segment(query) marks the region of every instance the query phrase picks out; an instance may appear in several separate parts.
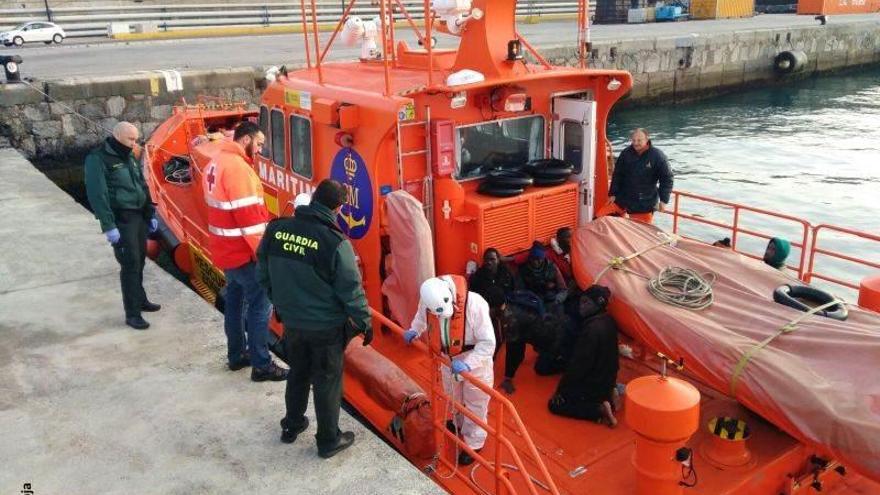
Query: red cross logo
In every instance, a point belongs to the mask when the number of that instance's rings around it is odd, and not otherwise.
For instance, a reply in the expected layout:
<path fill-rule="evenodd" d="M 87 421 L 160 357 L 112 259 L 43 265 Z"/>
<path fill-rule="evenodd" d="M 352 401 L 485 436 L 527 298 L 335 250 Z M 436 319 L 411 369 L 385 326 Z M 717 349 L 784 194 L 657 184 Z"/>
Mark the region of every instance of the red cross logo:
<path fill-rule="evenodd" d="M 216 166 L 214 163 L 210 163 L 208 168 L 206 176 L 206 180 L 208 187 L 208 191 L 212 193 L 215 183 L 216 179 L 216 175 L 214 173 Z"/>

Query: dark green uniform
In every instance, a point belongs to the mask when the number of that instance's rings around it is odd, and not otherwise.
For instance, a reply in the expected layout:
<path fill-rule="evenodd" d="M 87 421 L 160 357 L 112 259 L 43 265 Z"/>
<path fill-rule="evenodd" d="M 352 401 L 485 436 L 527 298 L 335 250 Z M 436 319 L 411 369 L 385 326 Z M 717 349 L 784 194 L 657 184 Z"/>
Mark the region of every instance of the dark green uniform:
<path fill-rule="evenodd" d="M 358 332 L 367 329 L 371 324 L 369 310 L 352 245 L 337 226 L 332 212 L 321 204 L 314 203 L 296 209 L 295 217 L 280 218 L 269 223 L 257 252 L 259 280 L 266 288 L 285 329 L 285 350 L 291 367 L 286 388 L 287 426 L 294 431 L 304 424 L 310 384 L 314 386 L 314 397 L 318 428 L 316 437 L 319 451 L 335 447 L 339 436 L 338 419 L 342 396 L 342 377 L 344 349 L 353 332 L 346 332 L 346 322 L 350 319 Z"/>
<path fill-rule="evenodd" d="M 140 316 L 142 306 L 147 301 L 142 284 L 148 224 L 155 211 L 140 165 L 130 149 L 124 147 L 110 137 L 90 153 L 85 160 L 85 178 L 87 195 L 95 217 L 99 220 L 102 232 L 107 232 L 115 228 L 119 229 L 120 239 L 113 247 L 115 256 L 121 267 L 120 278 L 126 318 Z"/>

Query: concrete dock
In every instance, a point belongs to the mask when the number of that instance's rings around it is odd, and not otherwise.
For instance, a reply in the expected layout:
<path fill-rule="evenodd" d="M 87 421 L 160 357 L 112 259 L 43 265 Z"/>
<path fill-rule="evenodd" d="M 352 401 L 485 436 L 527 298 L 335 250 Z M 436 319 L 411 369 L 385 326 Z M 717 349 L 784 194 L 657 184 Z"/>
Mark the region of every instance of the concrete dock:
<path fill-rule="evenodd" d="M 341 428 L 355 431 L 358 439 L 352 448 L 327 461 L 318 458 L 314 442 L 314 413 L 309 411 L 312 426 L 293 445 L 280 444 L 278 422 L 283 414 L 284 383 L 252 383 L 247 369 L 235 373 L 226 370 L 222 315 L 149 260 L 145 272 L 145 287 L 150 299 L 164 305 L 161 312 L 146 315 L 153 327 L 140 333 L 124 326 L 116 262 L 92 215 L 43 176 L 18 151 L 0 148 L 0 467 L 0 494 L 21 493 L 27 483 L 34 494 L 191 494 L 198 493 L 379 494 L 416 494 L 443 493 L 434 483 L 349 415 L 342 413 Z"/>

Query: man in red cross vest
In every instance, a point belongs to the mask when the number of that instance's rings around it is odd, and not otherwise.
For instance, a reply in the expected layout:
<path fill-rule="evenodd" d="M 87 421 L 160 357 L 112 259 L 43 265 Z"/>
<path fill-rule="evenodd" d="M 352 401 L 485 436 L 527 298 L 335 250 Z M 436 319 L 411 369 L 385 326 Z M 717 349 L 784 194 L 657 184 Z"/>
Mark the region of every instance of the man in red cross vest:
<path fill-rule="evenodd" d="M 234 371 L 252 365 L 251 377 L 253 381 L 280 381 L 286 379 L 286 371 L 273 363 L 268 350 L 268 322 L 270 304 L 266 291 L 258 282 L 256 268 L 256 252 L 268 220 L 261 182 L 252 165 L 254 157 L 261 151 L 265 138 L 256 123 L 245 121 L 238 125 L 232 141 L 223 141 L 219 152 L 203 171 L 203 190 L 208 213 L 209 248 L 213 264 L 223 270 L 226 280 L 224 324 L 228 347 L 228 368 Z M 245 302 L 247 306 L 246 327 L 242 329 L 242 319 Z"/>
<path fill-rule="evenodd" d="M 451 367 L 441 366 L 441 373 L 445 392 L 453 401 L 462 402 L 472 413 L 486 422 L 490 397 L 474 385 L 460 379 L 459 374 L 466 371 L 490 387 L 493 386 L 494 377 L 493 358 L 496 342 L 488 303 L 477 293 L 468 291 L 466 278 L 456 275 L 446 275 L 426 280 L 421 286 L 419 307 L 409 329 L 404 334 L 405 342 L 410 343 L 428 329 L 429 345 L 433 352 L 445 354 L 451 358 Z M 464 415 L 457 414 L 447 427 L 459 432 L 468 446 L 475 451 L 481 451 L 488 433 Z M 463 450 L 457 458 L 460 465 L 471 465 L 475 460 Z"/>

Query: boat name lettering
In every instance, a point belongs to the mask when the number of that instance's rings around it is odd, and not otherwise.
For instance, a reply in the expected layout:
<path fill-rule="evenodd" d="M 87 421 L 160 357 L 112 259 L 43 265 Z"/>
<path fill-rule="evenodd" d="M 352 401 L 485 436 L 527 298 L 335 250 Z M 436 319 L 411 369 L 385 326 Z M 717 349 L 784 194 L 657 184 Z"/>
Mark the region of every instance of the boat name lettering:
<path fill-rule="evenodd" d="M 259 177 L 265 183 L 294 195 L 302 193 L 310 193 L 314 190 L 310 183 L 305 180 L 300 179 L 278 167 L 272 166 L 262 160 L 259 164 Z"/>

